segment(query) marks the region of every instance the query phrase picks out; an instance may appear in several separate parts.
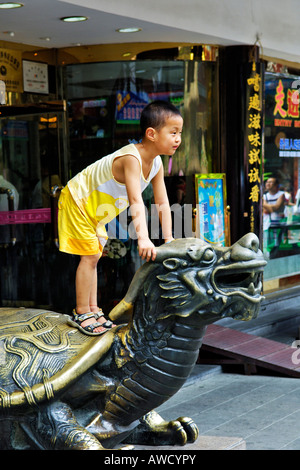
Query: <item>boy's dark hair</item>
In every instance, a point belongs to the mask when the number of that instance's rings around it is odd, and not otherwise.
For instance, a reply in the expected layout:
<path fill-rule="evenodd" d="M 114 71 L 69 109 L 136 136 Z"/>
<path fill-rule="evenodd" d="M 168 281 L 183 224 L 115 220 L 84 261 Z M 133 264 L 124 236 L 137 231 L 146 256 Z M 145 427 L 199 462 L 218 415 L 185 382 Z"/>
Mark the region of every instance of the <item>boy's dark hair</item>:
<path fill-rule="evenodd" d="M 157 130 L 164 126 L 167 118 L 171 115 L 176 115 L 181 116 L 180 112 L 175 106 L 170 103 L 166 101 L 161 100 L 157 100 L 150 103 L 144 108 L 141 114 L 140 122 L 140 126 L 143 137 L 144 136 L 147 128 L 151 127 Z"/>

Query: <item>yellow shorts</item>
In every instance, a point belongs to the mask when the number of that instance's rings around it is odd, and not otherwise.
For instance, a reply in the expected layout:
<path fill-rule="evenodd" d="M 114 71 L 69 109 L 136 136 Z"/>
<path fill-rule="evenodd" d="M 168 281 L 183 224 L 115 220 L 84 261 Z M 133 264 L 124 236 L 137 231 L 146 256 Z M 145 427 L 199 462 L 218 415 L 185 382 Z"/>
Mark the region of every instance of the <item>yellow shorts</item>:
<path fill-rule="evenodd" d="M 59 250 L 66 253 L 78 255 L 87 255 L 102 254 L 106 242 L 108 237 L 102 236 L 98 237 L 95 228 L 80 210 L 73 198 L 67 186 L 66 186 L 61 193 L 58 203 L 58 224 L 59 246 Z M 105 233 L 104 226 L 101 231 Z"/>

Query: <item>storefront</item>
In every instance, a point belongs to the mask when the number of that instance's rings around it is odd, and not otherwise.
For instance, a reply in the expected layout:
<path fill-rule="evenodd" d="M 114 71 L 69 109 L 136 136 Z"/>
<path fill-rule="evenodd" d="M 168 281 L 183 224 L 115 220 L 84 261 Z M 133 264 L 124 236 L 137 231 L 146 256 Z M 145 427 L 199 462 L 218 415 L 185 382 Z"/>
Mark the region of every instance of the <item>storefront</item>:
<path fill-rule="evenodd" d="M 187 60 L 179 60 L 178 56 L 172 60 L 141 60 L 118 62 L 109 62 L 69 65 L 65 66 L 66 82 L 66 98 L 68 105 L 70 138 L 71 170 L 73 174 L 99 158 L 132 141 L 140 141 L 139 120 L 141 111 L 147 103 L 156 99 L 168 100 L 180 110 L 185 119 L 182 144 L 172 161 L 164 158 L 165 176 L 180 174 L 189 175 L 198 172 L 211 172 L 218 154 L 218 127 L 217 104 L 218 97 L 217 82 L 217 69 L 215 61 Z"/>
<path fill-rule="evenodd" d="M 265 145 L 264 158 L 264 200 L 270 200 L 281 196 L 284 200 L 284 204 L 271 215 L 264 213 L 264 253 L 268 261 L 264 277 L 265 291 L 277 291 L 284 288 L 297 285 L 300 278 L 300 231 L 299 192 L 300 182 L 299 174 L 300 166 L 300 112 L 298 91 L 300 80 L 296 74 L 289 74 L 287 69 L 281 68 L 281 73 L 275 72 L 273 64 L 268 64 L 265 75 Z M 270 182 L 278 185 L 276 190 L 268 191 Z"/>
<path fill-rule="evenodd" d="M 184 118 L 184 128 L 181 146 L 173 157 L 162 156 L 166 183 L 173 215 L 175 237 L 200 236 L 205 239 L 221 232 L 221 237 L 210 242 L 231 243 L 250 230 L 260 237 L 268 264 L 264 277 L 265 294 L 298 284 L 300 247 L 300 218 L 297 211 L 299 182 L 300 132 L 299 104 L 297 98 L 298 75 L 271 71 L 260 61 L 257 46 L 236 46 L 218 49 L 209 46 L 177 47 L 136 53 L 135 60 L 114 61 L 102 60 L 91 62 L 71 59 L 58 68 L 48 64 L 47 90 L 11 91 L 7 94 L 8 99 L 0 117 L 1 142 L 0 149 L 1 179 L 0 246 L 1 266 L 0 281 L 2 306 L 18 305 L 41 306 L 68 313 L 74 306 L 74 281 L 78 258 L 58 252 L 55 209 L 56 200 L 51 191 L 54 186 L 64 186 L 71 177 L 91 163 L 128 143 L 140 141 L 139 116 L 145 104 L 156 99 L 168 100 L 178 107 Z M 123 297 L 134 272 L 140 265 L 136 241 L 130 230 L 131 218 L 128 214 L 109 227 L 110 239 L 99 267 L 99 301 L 106 310 Z M 284 216 L 278 225 L 262 225 L 262 203 L 265 181 L 271 176 L 278 177 L 281 188 L 286 194 Z M 153 210 L 151 187 L 143 194 L 152 239 L 157 246 L 163 241 Z M 24 69 L 27 73 L 25 86 L 30 87 L 30 66 L 33 62 L 29 60 Z M 13 205 L 9 206 L 9 187 L 15 195 Z M 211 200 L 216 202 L 214 211 L 208 212 Z M 218 188 L 202 195 L 204 188 Z M 218 184 L 222 184 L 224 192 L 220 193 Z"/>
<path fill-rule="evenodd" d="M 51 190 L 53 185 L 64 186 L 69 178 L 94 161 L 130 142 L 140 141 L 139 120 L 141 111 L 147 102 L 157 99 L 169 100 L 182 112 L 185 123 L 181 147 L 174 157 L 162 156 L 170 202 L 180 208 L 179 223 L 177 210 L 176 237 L 194 236 L 193 211 L 195 204 L 195 174 L 211 174 L 219 171 L 218 99 L 218 73 L 216 48 L 196 47 L 179 47 L 138 55 L 134 61 L 110 61 L 64 65 L 57 70 L 55 80 L 44 80 L 50 90 L 23 91 L 19 95 L 11 93 L 4 113 L 0 116 L 1 138 L 0 157 L 2 174 L 6 181 L 1 187 L 14 186 L 16 196 L 13 212 L 9 213 L 7 193 L 1 195 L 3 205 L 1 215 L 0 228 L 8 237 L 0 243 L 1 269 L 0 281 L 2 307 L 19 305 L 50 308 L 68 313 L 74 308 L 74 281 L 78 258 L 60 253 L 55 243 L 56 229 L 55 213 L 51 208 L 53 201 Z M 98 269 L 99 279 L 99 300 L 106 311 L 125 294 L 134 272 L 140 265 L 136 241 L 129 233 L 130 220 L 129 216 L 109 228 L 111 237 Z M 153 221 L 151 188 L 143 193 L 152 240 L 158 245 L 162 242 L 159 227 Z M 51 108 L 56 99 L 61 99 L 59 108 Z M 62 84 L 59 89 L 55 89 L 53 82 Z"/>

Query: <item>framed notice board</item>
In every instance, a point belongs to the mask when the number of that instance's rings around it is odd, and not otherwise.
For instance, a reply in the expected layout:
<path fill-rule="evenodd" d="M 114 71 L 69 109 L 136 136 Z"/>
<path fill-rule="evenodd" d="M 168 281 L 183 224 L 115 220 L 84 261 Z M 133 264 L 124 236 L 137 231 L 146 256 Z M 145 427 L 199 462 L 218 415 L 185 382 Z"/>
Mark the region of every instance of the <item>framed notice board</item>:
<path fill-rule="evenodd" d="M 48 73 L 48 67 L 47 63 L 41 63 L 27 60 L 23 60 L 23 82 L 24 92 L 29 92 L 43 94 L 49 94 Z"/>
<path fill-rule="evenodd" d="M 226 197 L 226 177 L 224 173 L 218 174 L 196 174 L 195 177 L 196 201 L 197 207 L 197 215 L 196 236 L 211 244 L 219 244 L 225 246 L 228 244 L 228 219 Z"/>

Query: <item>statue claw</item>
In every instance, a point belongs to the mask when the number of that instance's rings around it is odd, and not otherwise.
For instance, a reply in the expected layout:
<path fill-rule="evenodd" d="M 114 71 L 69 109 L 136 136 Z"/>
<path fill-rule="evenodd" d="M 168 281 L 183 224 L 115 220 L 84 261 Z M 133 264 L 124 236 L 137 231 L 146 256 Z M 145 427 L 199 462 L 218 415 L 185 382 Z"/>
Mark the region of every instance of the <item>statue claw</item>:
<path fill-rule="evenodd" d="M 176 420 L 179 421 L 183 427 L 187 435 L 187 442 L 191 443 L 195 442 L 199 435 L 199 431 L 197 426 L 191 418 L 187 417 L 181 417 Z"/>
<path fill-rule="evenodd" d="M 188 443 L 193 443 L 197 438 L 199 433 L 196 425 L 193 420 L 187 417 L 181 417 L 176 420 L 166 421 L 155 411 L 151 411 L 142 418 L 139 425 L 129 437 L 130 440 L 126 439 L 126 443 L 150 445 L 178 445 L 183 446 Z"/>

